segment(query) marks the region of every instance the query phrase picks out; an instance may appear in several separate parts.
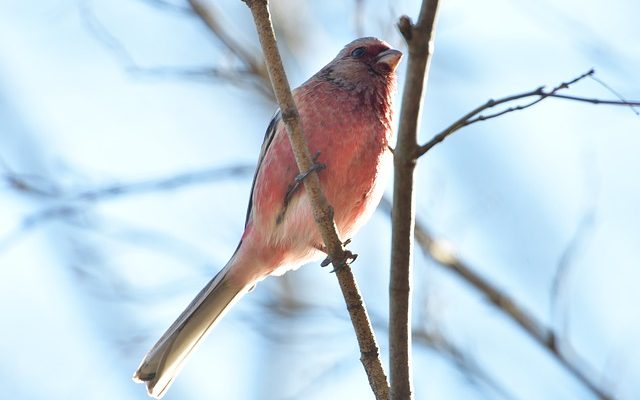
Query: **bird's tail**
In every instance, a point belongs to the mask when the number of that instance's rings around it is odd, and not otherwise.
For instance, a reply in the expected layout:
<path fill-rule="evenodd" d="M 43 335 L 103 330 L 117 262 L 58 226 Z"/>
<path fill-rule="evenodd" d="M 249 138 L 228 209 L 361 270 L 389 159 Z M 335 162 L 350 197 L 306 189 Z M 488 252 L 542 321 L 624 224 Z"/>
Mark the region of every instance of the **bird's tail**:
<path fill-rule="evenodd" d="M 216 323 L 236 301 L 250 289 L 251 284 L 234 282 L 237 280 L 228 278 L 231 262 L 215 276 L 201 291 L 146 355 L 133 377 L 134 381 L 147 384 L 148 395 L 160 399 L 172 383 L 190 354 Z"/>

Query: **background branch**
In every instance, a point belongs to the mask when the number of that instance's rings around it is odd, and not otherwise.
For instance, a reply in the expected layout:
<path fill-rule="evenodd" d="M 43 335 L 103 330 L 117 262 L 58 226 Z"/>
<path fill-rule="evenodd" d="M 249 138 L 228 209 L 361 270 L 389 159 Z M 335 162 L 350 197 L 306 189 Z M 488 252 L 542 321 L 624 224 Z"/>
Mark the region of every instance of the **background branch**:
<path fill-rule="evenodd" d="M 610 399 L 614 398 L 591 377 L 591 373 L 585 371 L 593 369 L 586 366 L 586 362 L 570 351 L 569 345 L 563 342 L 555 332 L 517 302 L 474 271 L 471 267 L 458 258 L 451 250 L 449 246 L 444 245 L 430 235 L 420 222 L 416 221 L 415 233 L 417 242 L 421 249 L 437 263 L 452 272 L 486 296 L 486 297 L 495 307 L 518 325 L 581 383 L 600 399 Z"/>
<path fill-rule="evenodd" d="M 592 377 L 592 368 L 576 354 L 570 350 L 569 344 L 560 340 L 560 336 L 551 328 L 535 317 L 532 312 L 528 310 L 488 280 L 477 273 L 473 267 L 456 256 L 451 247 L 433 236 L 420 220 L 416 217 L 415 230 L 415 239 L 421 250 L 439 266 L 453 273 L 460 279 L 484 295 L 494 307 L 528 334 L 536 343 L 547 351 L 551 356 L 592 393 L 600 399 L 613 399 L 613 396 Z M 567 250 L 572 252 L 576 242 L 587 227 L 588 222 L 593 216 L 593 210 L 584 217 Z M 379 207 L 389 213 L 392 209 L 392 203 L 384 196 Z M 557 295 L 554 281 L 552 296 Z M 564 254 L 560 262 L 564 261 Z"/>
<path fill-rule="evenodd" d="M 195 13 L 219 41 L 246 66 L 247 72 L 257 78 L 256 88 L 267 98 L 273 99 L 274 94 L 266 67 L 262 61 L 254 56 L 255 52 L 253 49 L 248 49 L 240 43 L 230 34 L 224 29 L 217 16 L 218 12 L 213 7 L 211 2 L 204 3 L 200 0 L 188 0 L 189 4 Z"/>
<path fill-rule="evenodd" d="M 186 172 L 170 176 L 125 183 L 116 183 L 91 189 L 84 189 L 79 191 L 67 190 L 54 182 L 49 181 L 39 176 L 17 174 L 7 170 L 1 177 L 10 188 L 19 193 L 31 197 L 55 202 L 58 204 L 48 206 L 23 218 L 17 227 L 0 237 L 0 253 L 12 244 L 23 234 L 53 220 L 75 217 L 84 213 L 90 203 L 109 200 L 124 196 L 176 189 L 186 186 L 242 176 L 248 176 L 254 171 L 254 166 L 244 165 L 226 167 L 213 167 L 200 170 Z"/>
<path fill-rule="evenodd" d="M 361 359 L 376 399 L 383 400 L 388 399 L 388 383 L 379 356 L 379 350 L 366 309 L 353 275 L 348 265 L 348 256 L 338 235 L 333 218 L 333 211 L 322 191 L 317 173 L 313 172 L 305 178 L 304 183 L 313 211 L 314 217 L 320 230 L 329 257 L 332 261 L 354 328 L 360 349 Z M 289 137 L 295 158 L 301 173 L 311 170 L 313 161 L 303 133 L 303 129 L 278 50 L 269 12 L 267 0 L 244 0 L 251 10 L 257 30 L 272 84 Z"/>
<path fill-rule="evenodd" d="M 260 61 L 253 56 L 253 50 L 248 48 L 233 38 L 222 25 L 217 16 L 217 12 L 210 3 L 205 4 L 197 0 L 190 0 L 188 5 L 181 6 L 160 0 L 143 0 L 144 2 L 157 8 L 195 17 L 201 20 L 210 32 L 241 65 L 236 67 L 216 66 L 146 66 L 140 65 L 124 43 L 117 38 L 102 22 L 95 13 L 90 2 L 81 2 L 79 8 L 83 22 L 91 34 L 101 43 L 112 52 L 128 73 L 137 77 L 206 80 L 213 80 L 235 84 L 241 84 L 250 86 L 267 99 L 273 100 L 273 94 L 265 67 Z"/>

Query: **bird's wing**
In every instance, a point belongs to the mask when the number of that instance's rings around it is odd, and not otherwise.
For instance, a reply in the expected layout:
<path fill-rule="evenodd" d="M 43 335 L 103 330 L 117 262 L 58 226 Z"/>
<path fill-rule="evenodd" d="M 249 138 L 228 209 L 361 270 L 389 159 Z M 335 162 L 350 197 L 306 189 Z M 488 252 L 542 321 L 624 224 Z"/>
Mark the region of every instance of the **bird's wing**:
<path fill-rule="evenodd" d="M 253 195 L 255 188 L 257 175 L 260 170 L 263 161 L 268 149 L 272 142 L 276 134 L 279 124 L 281 120 L 281 114 L 280 110 L 277 110 L 270 122 L 266 131 L 257 164 L 252 183 L 251 188 L 246 216 L 245 221 L 245 229 L 251 214 L 253 203 Z"/>

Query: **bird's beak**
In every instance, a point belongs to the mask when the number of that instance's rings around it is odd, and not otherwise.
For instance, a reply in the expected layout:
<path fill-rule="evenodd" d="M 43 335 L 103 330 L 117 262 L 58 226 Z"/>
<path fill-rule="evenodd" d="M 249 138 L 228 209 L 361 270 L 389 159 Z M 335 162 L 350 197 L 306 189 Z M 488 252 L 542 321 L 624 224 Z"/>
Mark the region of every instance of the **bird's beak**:
<path fill-rule="evenodd" d="M 390 72 L 394 72 L 402 57 L 402 52 L 394 49 L 388 49 L 378 54 L 376 64 L 382 64 L 387 66 Z"/>

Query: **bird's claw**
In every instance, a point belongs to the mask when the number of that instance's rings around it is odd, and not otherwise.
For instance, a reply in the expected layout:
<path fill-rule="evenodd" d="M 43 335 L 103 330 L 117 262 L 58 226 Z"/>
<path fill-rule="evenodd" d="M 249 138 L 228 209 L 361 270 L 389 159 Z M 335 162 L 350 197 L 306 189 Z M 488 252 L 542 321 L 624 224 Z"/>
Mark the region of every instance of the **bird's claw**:
<path fill-rule="evenodd" d="M 357 258 L 359 254 L 352 253 L 350 250 L 344 249 L 343 253 L 344 257 L 338 266 L 333 269 L 330 273 L 334 273 L 348 266 L 354 262 Z M 321 263 L 321 267 L 325 267 L 333 263 L 332 257 L 328 255 Z M 347 239 L 343 244 L 344 247 L 351 242 L 351 239 Z"/>
<path fill-rule="evenodd" d="M 326 168 L 326 164 L 318 163 L 317 162 L 321 152 L 317 152 L 314 157 L 312 166 L 307 171 L 300 173 L 295 177 L 293 182 L 289 185 L 285 194 L 284 200 L 284 204 L 283 208 L 276 218 L 276 222 L 279 223 L 283 222 L 284 215 L 291 200 L 293 196 L 304 180 L 306 178 L 313 172 L 317 172 Z"/>
<path fill-rule="evenodd" d="M 326 164 L 316 162 L 321 154 L 318 150 L 313 158 L 313 162 L 311 166 L 307 171 L 299 173 L 295 178 L 295 186 L 293 192 L 309 175 L 314 172 L 318 172 L 326 168 Z"/>

